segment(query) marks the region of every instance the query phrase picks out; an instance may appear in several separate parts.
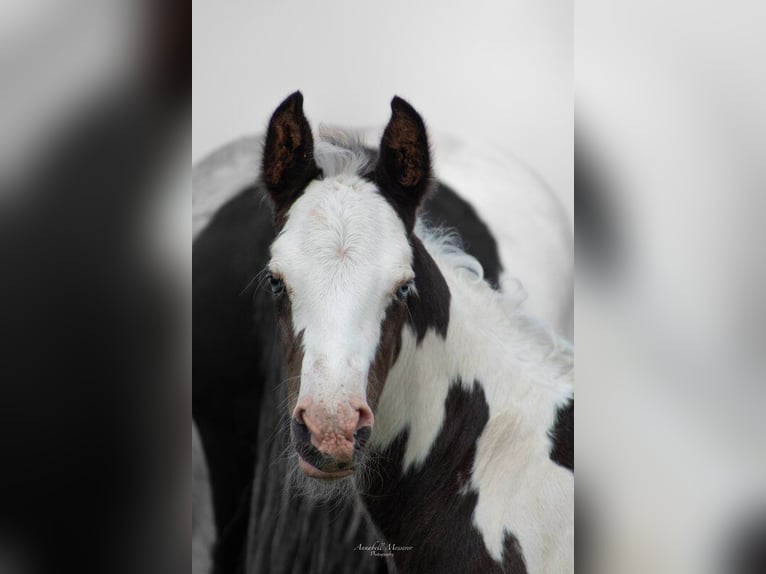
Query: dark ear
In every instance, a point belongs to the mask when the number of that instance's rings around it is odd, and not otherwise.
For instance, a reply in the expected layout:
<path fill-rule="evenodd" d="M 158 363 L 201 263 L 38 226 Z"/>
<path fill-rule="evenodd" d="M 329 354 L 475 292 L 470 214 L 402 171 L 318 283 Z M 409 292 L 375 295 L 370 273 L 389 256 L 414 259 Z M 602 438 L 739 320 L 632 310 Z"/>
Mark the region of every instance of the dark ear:
<path fill-rule="evenodd" d="M 297 91 L 286 98 L 272 115 L 267 132 L 262 163 L 262 179 L 274 203 L 278 217 L 288 209 L 310 181 L 321 173 L 314 159 L 313 137 L 310 126 L 303 112 L 303 95 Z"/>
<path fill-rule="evenodd" d="M 431 171 L 430 154 L 426 130 L 423 120 L 410 104 L 396 95 L 391 102 L 392 116 L 384 132 L 380 146 L 380 153 L 376 171 L 376 178 L 382 193 L 386 196 L 402 218 L 409 232 L 414 226 L 417 209 L 428 191 L 431 183 Z"/>

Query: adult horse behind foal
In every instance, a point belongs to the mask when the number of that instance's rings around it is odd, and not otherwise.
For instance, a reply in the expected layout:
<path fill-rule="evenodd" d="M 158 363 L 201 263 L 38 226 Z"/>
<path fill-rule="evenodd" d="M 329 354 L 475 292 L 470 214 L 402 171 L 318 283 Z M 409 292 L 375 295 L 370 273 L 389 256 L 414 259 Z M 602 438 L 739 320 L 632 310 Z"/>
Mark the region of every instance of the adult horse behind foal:
<path fill-rule="evenodd" d="M 346 140 L 323 139 L 316 144 L 302 108 L 302 96 L 297 92 L 282 103 L 271 118 L 264 149 L 261 176 L 273 203 L 277 235 L 271 246 L 266 281 L 273 296 L 284 353 L 294 478 L 303 491 L 322 498 L 351 494 L 360 498 L 370 519 L 387 544 L 406 549 L 388 553 L 396 572 L 567 572 L 573 570 L 573 364 L 570 346 L 523 313 L 517 305 L 482 281 L 482 268 L 451 241 L 419 224 L 418 209 L 432 185 L 431 160 L 425 124 L 415 110 L 401 98 L 392 100 L 392 115 L 375 156 Z"/>

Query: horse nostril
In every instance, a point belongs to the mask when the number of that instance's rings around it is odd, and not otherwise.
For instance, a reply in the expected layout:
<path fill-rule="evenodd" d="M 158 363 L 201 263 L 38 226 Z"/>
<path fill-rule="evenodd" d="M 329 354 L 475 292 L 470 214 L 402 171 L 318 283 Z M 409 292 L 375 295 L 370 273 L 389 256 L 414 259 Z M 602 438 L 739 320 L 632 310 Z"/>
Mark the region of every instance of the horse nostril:
<path fill-rule="evenodd" d="M 373 413 L 367 405 L 361 405 L 357 410 L 358 416 L 356 426 L 357 430 L 361 428 L 367 427 L 371 427 L 373 423 L 374 417 Z"/>
<path fill-rule="evenodd" d="M 358 428 L 354 434 L 355 444 L 355 448 L 363 448 L 366 444 L 370 437 L 371 433 L 371 427 L 369 426 Z"/>
<path fill-rule="evenodd" d="M 307 426 L 298 420 L 299 419 L 294 418 L 292 422 L 292 428 L 295 439 L 299 442 L 310 442 L 310 432 Z"/>

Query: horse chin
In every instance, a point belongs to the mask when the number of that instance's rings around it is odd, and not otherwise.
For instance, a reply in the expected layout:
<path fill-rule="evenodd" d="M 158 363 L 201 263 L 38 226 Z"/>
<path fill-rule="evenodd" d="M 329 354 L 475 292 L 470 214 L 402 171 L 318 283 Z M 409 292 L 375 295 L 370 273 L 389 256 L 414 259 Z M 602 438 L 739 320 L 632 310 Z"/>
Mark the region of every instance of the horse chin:
<path fill-rule="evenodd" d="M 322 473 L 330 476 L 322 476 L 309 474 L 303 469 L 302 460 L 297 454 L 292 459 L 293 464 L 290 465 L 289 480 L 289 490 L 294 494 L 308 498 L 316 502 L 336 503 L 340 500 L 349 500 L 354 498 L 356 490 L 355 484 L 357 476 L 355 470 L 346 470 L 336 473 Z M 313 469 L 320 473 L 318 469 Z"/>
<path fill-rule="evenodd" d="M 299 466 L 302 472 L 308 477 L 321 480 L 331 481 L 343 479 L 353 475 L 355 470 L 351 469 L 347 469 L 333 472 L 326 472 L 319 469 L 299 457 Z"/>

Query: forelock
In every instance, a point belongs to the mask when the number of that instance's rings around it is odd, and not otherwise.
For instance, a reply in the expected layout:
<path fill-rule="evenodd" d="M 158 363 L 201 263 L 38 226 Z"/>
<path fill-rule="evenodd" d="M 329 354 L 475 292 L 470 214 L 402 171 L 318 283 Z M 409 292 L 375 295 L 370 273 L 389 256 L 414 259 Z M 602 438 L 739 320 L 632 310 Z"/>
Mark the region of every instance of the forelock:
<path fill-rule="evenodd" d="M 320 125 L 319 132 L 319 141 L 315 143 L 314 154 L 316 163 L 322 170 L 325 177 L 332 177 L 340 175 L 355 175 L 364 176 L 372 169 L 375 159 L 372 152 L 366 147 L 360 134 L 351 131 L 329 128 Z"/>

